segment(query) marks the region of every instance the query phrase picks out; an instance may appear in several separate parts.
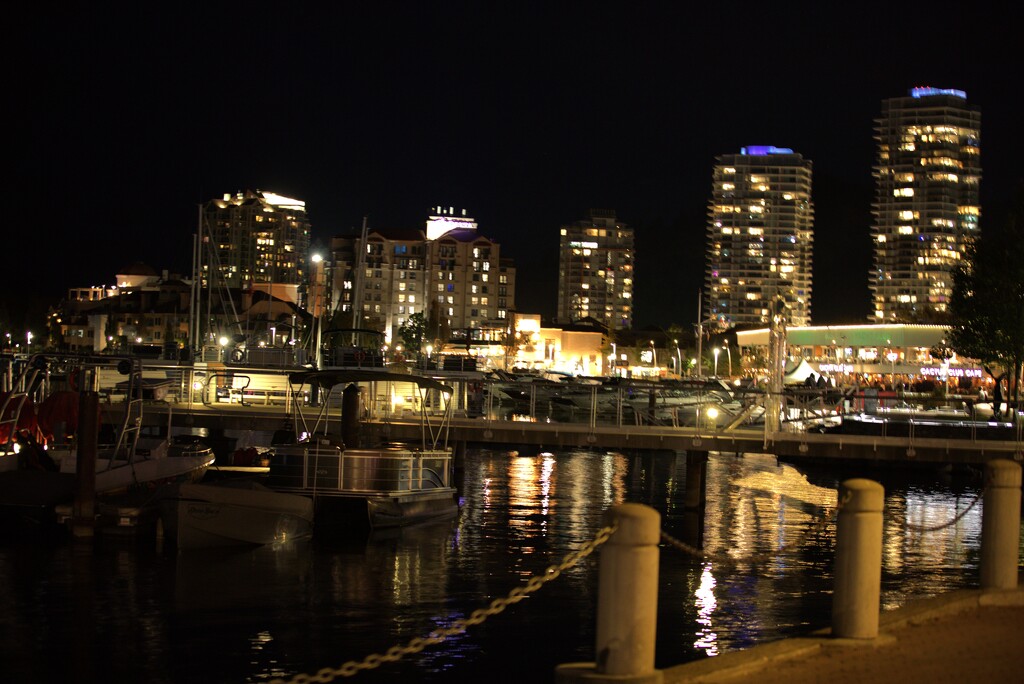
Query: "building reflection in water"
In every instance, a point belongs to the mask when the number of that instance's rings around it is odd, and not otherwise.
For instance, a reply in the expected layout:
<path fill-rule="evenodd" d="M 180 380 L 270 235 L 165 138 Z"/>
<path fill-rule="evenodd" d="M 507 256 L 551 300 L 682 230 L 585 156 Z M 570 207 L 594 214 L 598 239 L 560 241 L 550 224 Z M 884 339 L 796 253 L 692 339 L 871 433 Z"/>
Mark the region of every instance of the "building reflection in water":
<path fill-rule="evenodd" d="M 712 616 L 717 605 L 714 590 L 716 584 L 712 571 L 712 563 L 704 563 L 700 584 L 696 592 L 697 621 L 698 629 L 697 634 L 698 638 L 694 643 L 694 648 L 705 652 L 709 656 L 718 655 L 717 635 L 713 629 Z"/>
<path fill-rule="evenodd" d="M 693 594 L 697 640 L 694 647 L 708 656 L 718 655 L 720 648 L 747 647 L 768 629 L 791 622 L 801 603 L 822 598 L 823 590 L 805 587 L 802 578 L 809 571 L 827 575 L 831 572 L 830 534 L 834 534 L 834 524 L 826 529 L 825 536 L 812 534 L 817 520 L 835 509 L 837 490 L 811 484 L 806 476 L 791 466 L 778 464 L 774 456 L 749 454 L 740 458 L 714 453 L 708 462 L 707 495 L 704 524 L 704 546 L 710 557 L 728 557 L 728 563 L 701 563 L 699 582 Z"/>

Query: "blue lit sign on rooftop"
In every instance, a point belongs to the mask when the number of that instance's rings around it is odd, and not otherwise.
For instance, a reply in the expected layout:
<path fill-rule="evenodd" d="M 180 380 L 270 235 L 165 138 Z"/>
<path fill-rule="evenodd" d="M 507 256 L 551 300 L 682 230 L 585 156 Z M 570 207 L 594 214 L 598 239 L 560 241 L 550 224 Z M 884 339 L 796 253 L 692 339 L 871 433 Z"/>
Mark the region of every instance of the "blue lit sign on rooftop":
<path fill-rule="evenodd" d="M 789 148 L 780 148 L 773 146 L 750 146 L 741 148 L 741 155 L 760 156 L 775 154 L 793 154 L 793 150 Z"/>
<path fill-rule="evenodd" d="M 966 95 L 965 91 L 953 89 L 944 89 L 929 87 L 916 87 L 911 89 L 910 93 L 913 98 L 918 98 L 942 95 L 948 95 L 966 99 Z"/>

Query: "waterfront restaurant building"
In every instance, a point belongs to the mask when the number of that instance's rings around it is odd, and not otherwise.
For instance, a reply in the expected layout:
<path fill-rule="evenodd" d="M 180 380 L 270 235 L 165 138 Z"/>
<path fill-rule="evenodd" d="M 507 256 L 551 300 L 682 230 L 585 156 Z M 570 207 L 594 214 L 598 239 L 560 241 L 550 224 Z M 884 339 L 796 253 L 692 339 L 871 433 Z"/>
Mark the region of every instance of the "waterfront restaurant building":
<path fill-rule="evenodd" d="M 836 385 L 867 384 L 878 382 L 893 384 L 898 380 L 913 381 L 924 379 L 955 382 L 961 386 L 991 382 L 977 361 L 960 357 L 947 348 L 947 327 L 938 325 L 910 324 L 885 325 L 796 327 L 787 329 L 787 356 L 794 365 L 802 360 L 807 362 L 801 366 L 814 373 L 834 380 Z M 765 362 L 769 333 L 768 329 L 736 332 L 737 343 L 740 348 L 745 371 L 756 378 L 767 374 Z"/>

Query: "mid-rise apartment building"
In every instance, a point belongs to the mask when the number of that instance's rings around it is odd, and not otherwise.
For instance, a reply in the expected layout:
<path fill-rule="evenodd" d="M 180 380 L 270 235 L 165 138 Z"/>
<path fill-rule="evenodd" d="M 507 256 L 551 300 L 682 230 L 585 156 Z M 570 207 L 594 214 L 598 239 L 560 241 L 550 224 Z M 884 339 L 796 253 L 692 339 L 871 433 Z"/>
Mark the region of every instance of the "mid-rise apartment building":
<path fill-rule="evenodd" d="M 614 211 L 591 209 L 586 219 L 560 227 L 558 295 L 556 321 L 560 324 L 567 324 L 587 318 L 593 318 L 609 329 L 628 329 L 632 327 L 633 316 L 634 268 L 634 230 L 618 220 Z"/>
<path fill-rule="evenodd" d="M 389 339 L 413 314 L 421 314 L 428 320 L 444 320 L 452 331 L 504 329 L 515 306 L 515 269 L 510 260 L 501 257 L 501 245 L 479 233 L 477 223 L 463 211 L 457 216 L 453 209 L 436 207 L 423 230 L 393 230 L 371 229 L 360 235 L 334 237 L 331 244 L 334 291 L 333 296 L 338 312 L 351 312 L 356 327 L 381 329 Z"/>
<path fill-rule="evenodd" d="M 257 190 L 226 194 L 222 198 L 210 200 L 202 206 L 200 231 L 201 247 L 197 260 L 200 265 L 203 287 L 227 289 L 262 290 L 279 299 L 299 303 L 307 280 L 310 239 L 310 226 L 303 201 L 282 196 L 271 192 Z"/>

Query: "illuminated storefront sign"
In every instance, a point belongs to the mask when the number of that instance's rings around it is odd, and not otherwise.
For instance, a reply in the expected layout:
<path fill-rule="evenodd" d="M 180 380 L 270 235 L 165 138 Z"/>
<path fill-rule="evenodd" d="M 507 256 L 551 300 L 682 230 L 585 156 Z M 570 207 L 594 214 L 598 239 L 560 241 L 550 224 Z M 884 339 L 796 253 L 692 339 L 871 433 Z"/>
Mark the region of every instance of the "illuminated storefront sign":
<path fill-rule="evenodd" d="M 983 378 L 983 370 L 979 368 L 974 368 L 952 367 L 947 368 L 939 367 L 920 367 L 920 374 L 923 376 L 945 376 L 952 377 Z"/>
<path fill-rule="evenodd" d="M 851 374 L 855 372 L 853 365 L 843 364 L 821 363 L 823 364 L 819 364 L 819 372 L 826 373 L 844 373 Z"/>

